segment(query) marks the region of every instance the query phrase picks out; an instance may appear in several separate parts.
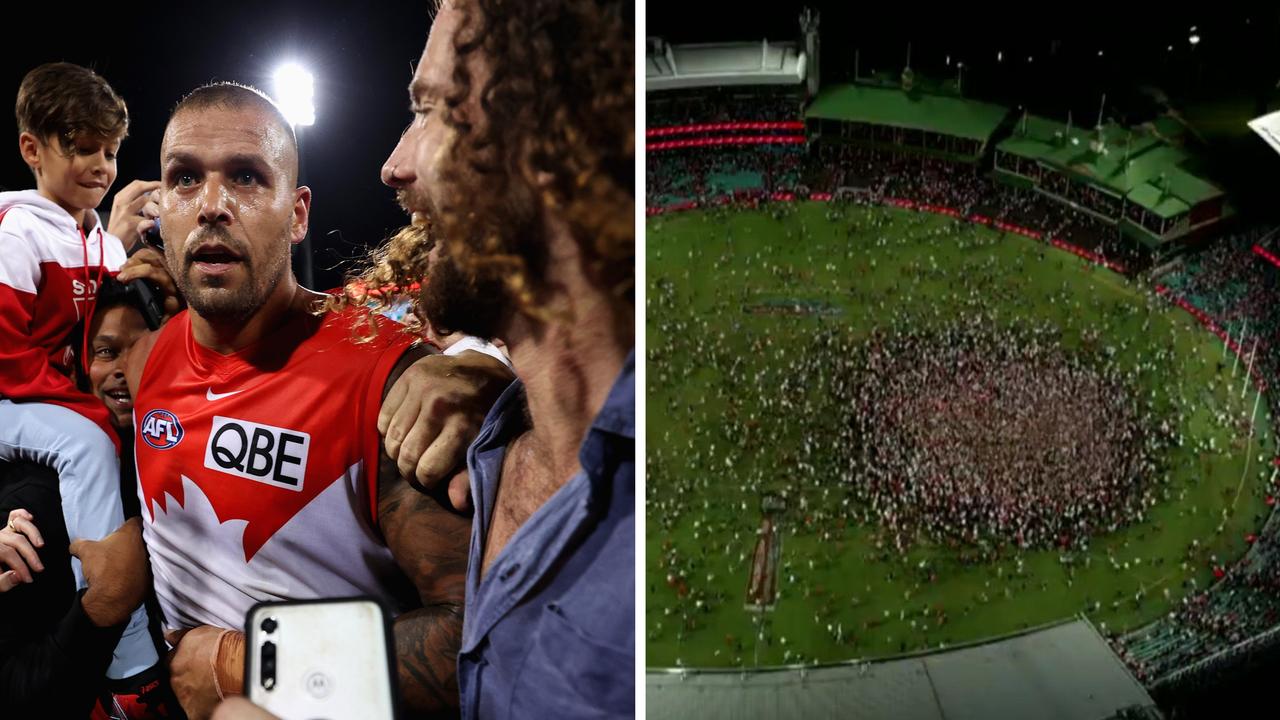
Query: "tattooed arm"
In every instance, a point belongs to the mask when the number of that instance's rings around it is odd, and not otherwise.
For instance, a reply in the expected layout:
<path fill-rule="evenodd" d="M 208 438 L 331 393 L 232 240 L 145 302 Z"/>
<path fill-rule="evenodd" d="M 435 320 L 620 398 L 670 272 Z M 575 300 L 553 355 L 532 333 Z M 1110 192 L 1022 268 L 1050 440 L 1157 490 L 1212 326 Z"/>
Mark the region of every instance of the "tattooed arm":
<path fill-rule="evenodd" d="M 394 625 L 400 696 L 406 717 L 458 715 L 457 655 L 461 640 L 463 601 L 470 533 L 470 519 L 451 511 L 445 485 L 439 493 L 425 494 L 414 488 L 384 451 L 381 455 L 378 483 L 378 525 L 397 563 L 415 587 L 423 607 L 400 615 Z M 416 349 L 407 352 L 385 383 L 389 390 L 403 370 L 426 353 Z"/>

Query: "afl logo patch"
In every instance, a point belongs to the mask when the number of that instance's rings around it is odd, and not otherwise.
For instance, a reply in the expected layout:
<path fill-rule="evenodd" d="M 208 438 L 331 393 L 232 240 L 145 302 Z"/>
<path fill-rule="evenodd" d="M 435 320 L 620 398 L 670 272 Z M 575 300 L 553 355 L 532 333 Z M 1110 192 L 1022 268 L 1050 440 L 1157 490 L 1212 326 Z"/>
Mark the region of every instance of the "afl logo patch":
<path fill-rule="evenodd" d="M 142 422 L 140 430 L 144 442 L 153 448 L 160 450 L 166 450 L 174 447 L 182 440 L 184 433 L 182 426 L 174 414 L 166 410 L 154 409 L 147 413 Z"/>

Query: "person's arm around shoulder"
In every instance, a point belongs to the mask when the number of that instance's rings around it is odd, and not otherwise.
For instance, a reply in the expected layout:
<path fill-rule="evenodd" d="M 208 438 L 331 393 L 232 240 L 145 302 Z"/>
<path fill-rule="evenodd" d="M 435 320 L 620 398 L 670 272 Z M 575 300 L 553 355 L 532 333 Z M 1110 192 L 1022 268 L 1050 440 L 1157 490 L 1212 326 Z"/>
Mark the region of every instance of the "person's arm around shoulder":
<path fill-rule="evenodd" d="M 469 489 L 465 475 L 453 472 L 465 462 L 465 453 L 492 405 L 515 378 L 509 364 L 493 354 L 479 349 L 463 349 L 455 354 L 430 354 L 418 350 L 413 363 L 396 367 L 385 393 L 377 424 L 387 453 L 401 473 L 421 490 L 431 493 L 442 487 L 454 509 L 465 512 L 470 509 Z M 478 340 L 475 345 L 494 350 L 492 345 Z"/>

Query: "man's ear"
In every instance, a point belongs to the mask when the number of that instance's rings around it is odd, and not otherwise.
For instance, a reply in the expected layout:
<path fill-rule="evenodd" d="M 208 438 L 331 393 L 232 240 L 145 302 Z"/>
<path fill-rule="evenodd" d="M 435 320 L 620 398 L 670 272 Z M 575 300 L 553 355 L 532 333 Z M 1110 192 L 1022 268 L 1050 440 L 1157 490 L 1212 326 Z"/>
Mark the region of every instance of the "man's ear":
<path fill-rule="evenodd" d="M 291 242 L 295 244 L 301 243 L 306 236 L 309 224 L 309 211 L 312 197 L 310 187 L 301 186 L 295 189 L 295 199 L 291 224 Z"/>

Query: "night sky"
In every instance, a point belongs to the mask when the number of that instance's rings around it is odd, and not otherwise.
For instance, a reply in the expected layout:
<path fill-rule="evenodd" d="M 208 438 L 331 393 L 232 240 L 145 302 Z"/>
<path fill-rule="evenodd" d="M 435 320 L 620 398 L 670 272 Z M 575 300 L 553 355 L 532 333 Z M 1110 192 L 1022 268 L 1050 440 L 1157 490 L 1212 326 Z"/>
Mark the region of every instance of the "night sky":
<path fill-rule="evenodd" d="M 1033 12 L 1006 7 L 975 8 L 968 4 L 870 3 L 791 0 L 743 10 L 743 4 L 724 0 L 701 0 L 693 5 L 672 0 L 649 1 L 646 34 L 677 42 L 756 41 L 761 39 L 794 40 L 799 33 L 799 8 L 812 7 L 821 11 L 822 75 L 828 81 L 842 81 L 852 75 L 855 49 L 860 50 L 860 69 L 902 70 L 909 41 L 913 45 L 912 65 L 920 73 L 954 76 L 954 62 L 962 61 L 984 93 L 1034 98 L 1041 88 L 1046 96 L 1094 95 L 1094 100 L 1083 106 L 1097 112 L 1097 91 L 1145 83 L 1167 85 L 1180 95 L 1219 91 L 1221 82 L 1233 88 L 1268 83 L 1273 88 L 1280 76 L 1280 7 L 1229 7 L 1207 9 L 1165 4 L 1156 13 L 1139 3 L 1114 3 L 1103 6 L 1047 3 L 1035 6 Z M 1201 38 L 1197 46 L 1189 42 L 1192 34 Z"/>
<path fill-rule="evenodd" d="M 315 246 L 315 285 L 322 290 L 340 284 L 342 261 L 363 256 L 364 248 L 385 238 L 405 221 L 391 190 L 380 183 L 379 168 L 409 120 L 407 89 L 413 64 L 420 56 L 430 24 L 426 2 L 379 1 L 375 3 L 259 2 L 221 2 L 210 4 L 103 4 L 101 17 L 92 18 L 62 10 L 44 13 L 26 38 L 49 37 L 44 47 L 26 42 L 20 50 L 11 33 L 1 48 L 0 81 L 6 107 L 0 131 L 10 139 L 0 157 L 0 185 L 10 190 L 33 188 L 34 181 L 17 150 L 17 131 L 12 109 L 20 81 L 27 71 L 44 62 L 67 61 L 93 67 L 128 103 L 131 121 L 130 134 L 120 150 L 117 180 L 100 209 L 105 221 L 114 193 L 135 178 L 159 179 L 159 144 L 170 108 L 187 92 L 211 80 L 232 80 L 251 84 L 269 93 L 275 65 L 291 58 L 304 64 L 316 77 L 317 122 L 300 133 L 305 183 L 313 189 L 311 238 Z"/>

